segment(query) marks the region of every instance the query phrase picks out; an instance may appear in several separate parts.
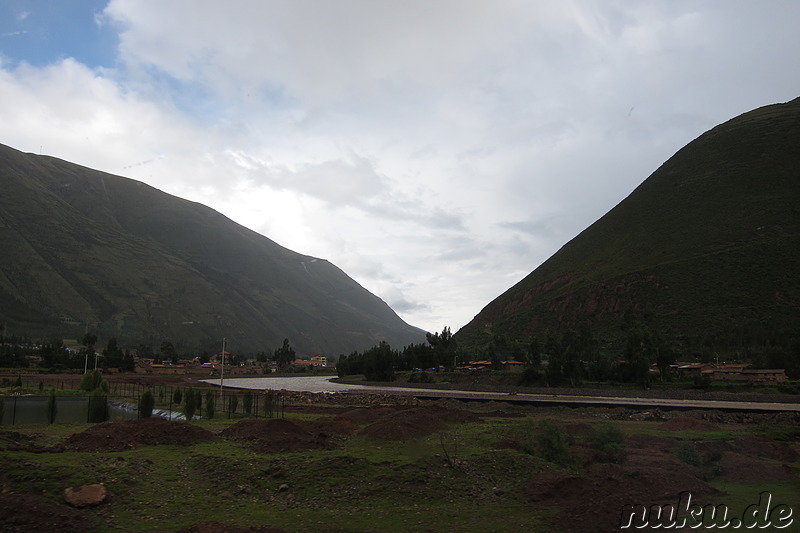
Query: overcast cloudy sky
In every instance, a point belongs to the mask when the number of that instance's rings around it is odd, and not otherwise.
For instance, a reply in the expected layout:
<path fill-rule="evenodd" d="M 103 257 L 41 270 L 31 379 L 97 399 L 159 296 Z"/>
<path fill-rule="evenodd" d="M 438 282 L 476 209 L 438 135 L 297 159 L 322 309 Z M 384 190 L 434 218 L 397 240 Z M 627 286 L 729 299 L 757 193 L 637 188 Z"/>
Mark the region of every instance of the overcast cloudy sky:
<path fill-rule="evenodd" d="M 294 251 L 330 260 L 395 309 L 407 322 L 431 331 L 455 330 L 620 201 L 676 151 L 709 128 L 750 109 L 800 97 L 800 1 L 745 1 L 393 0 L 75 0 L 1 0 L 0 5 L 0 143 L 140 180 L 174 195 L 201 202 Z"/>

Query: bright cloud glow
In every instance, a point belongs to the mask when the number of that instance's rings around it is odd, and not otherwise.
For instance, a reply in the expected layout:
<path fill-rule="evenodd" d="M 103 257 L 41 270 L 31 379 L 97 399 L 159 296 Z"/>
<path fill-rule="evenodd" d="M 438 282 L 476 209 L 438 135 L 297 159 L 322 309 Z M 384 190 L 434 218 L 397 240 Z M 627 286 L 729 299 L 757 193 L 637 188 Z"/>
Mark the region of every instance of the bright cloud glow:
<path fill-rule="evenodd" d="M 796 98 L 800 80 L 797 25 L 800 4 L 791 1 L 755 2 L 658 0 L 643 2 L 420 0 L 394 2 L 303 0 L 172 1 L 120 0 L 71 3 L 58 16 L 74 24 L 55 25 L 51 2 L 33 0 L 0 10 L 0 143 L 141 180 L 165 191 L 207 205 L 295 251 L 328 259 L 392 306 L 407 322 L 430 330 L 459 329 L 485 306 L 616 204 L 674 152 L 710 127 L 752 108 Z M 67 32 L 88 25 L 96 31 Z"/>

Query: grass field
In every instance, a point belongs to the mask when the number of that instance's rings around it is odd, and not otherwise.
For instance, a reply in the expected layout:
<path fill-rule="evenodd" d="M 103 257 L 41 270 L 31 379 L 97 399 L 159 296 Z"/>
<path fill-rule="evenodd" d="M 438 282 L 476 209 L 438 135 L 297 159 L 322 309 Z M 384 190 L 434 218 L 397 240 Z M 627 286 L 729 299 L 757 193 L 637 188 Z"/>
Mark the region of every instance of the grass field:
<path fill-rule="evenodd" d="M 766 490 L 783 503 L 800 502 L 800 450 L 798 434 L 789 427 L 760 424 L 714 423 L 677 415 L 671 420 L 650 420 L 623 410 L 582 408 L 577 410 L 484 406 L 466 411 L 453 404 L 400 408 L 354 408 L 316 413 L 311 406 L 294 413 L 290 408 L 284 426 L 306 428 L 315 421 L 341 422 L 349 416 L 350 430 L 334 435 L 322 446 L 294 447 L 294 451 L 268 452 L 258 446 L 274 437 L 269 431 L 259 434 L 259 440 L 236 440 L 229 431 L 244 419 L 213 419 L 192 424 L 213 434 L 210 439 L 186 444 L 125 445 L 124 435 L 94 439 L 109 439 L 109 449 L 85 452 L 70 446 L 71 436 L 98 429 L 90 424 L 0 427 L 0 499 L 23 494 L 63 504 L 64 488 L 102 482 L 109 493 L 105 503 L 78 511 L 96 531 L 178 531 L 197 523 L 213 521 L 242 526 L 269 526 L 292 532 L 361 532 L 610 531 L 617 525 L 622 504 L 676 500 L 682 490 L 698 490 L 708 503 L 721 503 L 740 513 Z M 600 426 L 617 428 L 622 452 L 613 459 L 599 452 L 593 437 Z M 698 464 L 683 463 L 678 450 L 686 442 L 697 449 Z M 743 478 L 738 472 L 740 466 L 763 471 L 763 479 Z M 188 424 L 168 422 L 166 437 L 182 432 Z M 0 516 L 20 520 L 25 510 L 5 508 Z M 121 451 L 111 451 L 112 443 L 124 443 Z M 563 441 L 546 437 L 561 434 Z"/>

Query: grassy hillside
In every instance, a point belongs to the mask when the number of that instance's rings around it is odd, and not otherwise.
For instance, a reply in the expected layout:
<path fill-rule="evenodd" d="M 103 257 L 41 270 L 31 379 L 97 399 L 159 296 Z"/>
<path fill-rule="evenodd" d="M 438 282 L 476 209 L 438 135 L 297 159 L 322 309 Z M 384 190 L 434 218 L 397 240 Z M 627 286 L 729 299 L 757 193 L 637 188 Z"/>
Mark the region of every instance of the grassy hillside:
<path fill-rule="evenodd" d="M 302 353 L 338 354 L 369 347 L 381 340 L 400 346 L 425 339 L 421 331 L 405 323 L 384 303 L 329 262 L 293 252 L 199 204 L 176 198 L 136 181 L 107 174 L 52 158 L 30 155 L 0 145 L 0 246 L 4 252 L 0 268 L 0 319 L 14 333 L 46 337 L 56 335 L 79 338 L 87 328 L 97 333 L 101 341 L 113 336 L 125 344 L 173 342 L 180 352 L 218 345 L 224 335 L 236 351 L 270 350 L 279 347 L 285 337 Z"/>
<path fill-rule="evenodd" d="M 462 347 L 481 348 L 498 335 L 524 343 L 532 337 L 588 326 L 607 347 L 621 344 L 625 324 L 647 322 L 684 346 L 723 349 L 768 344 L 793 335 L 800 320 L 800 186 L 800 98 L 788 103 L 768 106 L 744 114 L 710 130 L 675 154 L 621 203 L 570 242 L 536 270 L 491 303 L 455 336 Z"/>

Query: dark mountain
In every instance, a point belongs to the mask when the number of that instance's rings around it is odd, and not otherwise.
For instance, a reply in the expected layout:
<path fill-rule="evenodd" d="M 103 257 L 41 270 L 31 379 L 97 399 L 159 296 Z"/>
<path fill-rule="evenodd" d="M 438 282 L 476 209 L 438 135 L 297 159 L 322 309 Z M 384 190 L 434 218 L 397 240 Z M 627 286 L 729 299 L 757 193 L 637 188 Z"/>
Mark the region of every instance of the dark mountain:
<path fill-rule="evenodd" d="M 383 339 L 396 348 L 425 339 L 424 332 L 403 322 L 389 307 L 328 261 L 295 253 L 203 206 L 172 196 L 137 181 L 111 175 L 49 157 L 26 154 L 0 144 L 0 322 L 13 334 L 47 338 L 55 335 L 81 339 L 87 329 L 97 334 L 101 343 L 113 336 L 123 345 L 151 344 L 156 347 L 168 339 L 181 353 L 218 348 L 224 336 L 235 351 L 251 352 L 277 349 L 287 337 L 300 354 L 337 354 L 369 348 Z"/>
<path fill-rule="evenodd" d="M 710 130 L 676 153 L 623 201 L 562 248 L 536 270 L 492 302 L 455 336 L 460 346 L 480 349 L 499 337 L 522 344 L 534 337 L 541 341 L 547 335 L 588 329 L 605 347 L 620 345 L 632 324 L 645 324 L 688 349 L 732 350 L 778 343 L 799 335 L 800 313 L 800 98 L 788 103 L 767 106 L 744 114 Z"/>

